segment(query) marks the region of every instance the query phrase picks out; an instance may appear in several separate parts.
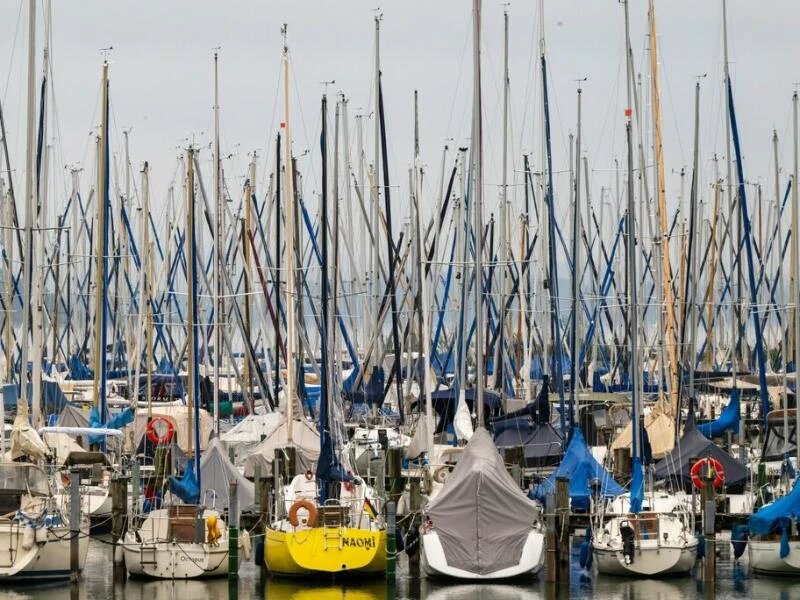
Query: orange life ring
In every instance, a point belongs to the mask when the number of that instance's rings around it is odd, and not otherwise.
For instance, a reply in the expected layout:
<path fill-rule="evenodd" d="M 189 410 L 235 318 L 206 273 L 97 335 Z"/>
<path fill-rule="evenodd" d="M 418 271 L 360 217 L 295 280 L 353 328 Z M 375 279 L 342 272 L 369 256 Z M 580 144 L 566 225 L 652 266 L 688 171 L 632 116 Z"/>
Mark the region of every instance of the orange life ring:
<path fill-rule="evenodd" d="M 696 488 L 701 490 L 705 488 L 705 483 L 704 479 L 705 475 L 704 469 L 708 468 L 713 469 L 715 476 L 713 483 L 714 488 L 718 488 L 724 483 L 724 472 L 723 465 L 715 458 L 709 457 L 698 460 L 693 466 L 691 470 L 691 479 Z"/>
<path fill-rule="evenodd" d="M 159 416 L 153 418 L 148 422 L 147 429 L 147 438 L 154 444 L 167 444 L 171 442 L 175 434 L 174 426 L 170 420 L 164 417 Z M 156 426 L 163 422 L 166 426 L 166 432 L 161 436 Z"/>
<path fill-rule="evenodd" d="M 292 526 L 297 527 L 300 522 L 297 513 L 300 508 L 305 508 L 308 512 L 308 517 L 305 524 L 310 527 L 315 526 L 317 515 L 317 508 L 311 501 L 302 499 L 294 502 L 290 508 L 288 516 L 289 521 Z"/>

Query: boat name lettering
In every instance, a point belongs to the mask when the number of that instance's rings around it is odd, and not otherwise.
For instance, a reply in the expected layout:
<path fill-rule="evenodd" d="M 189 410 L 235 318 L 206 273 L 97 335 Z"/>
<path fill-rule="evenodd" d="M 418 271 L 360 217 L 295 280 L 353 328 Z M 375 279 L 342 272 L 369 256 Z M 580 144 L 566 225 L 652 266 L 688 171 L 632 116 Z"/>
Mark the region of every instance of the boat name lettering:
<path fill-rule="evenodd" d="M 364 538 L 344 537 L 342 540 L 343 547 L 371 549 L 375 547 L 375 543 L 374 539 L 370 538 Z"/>

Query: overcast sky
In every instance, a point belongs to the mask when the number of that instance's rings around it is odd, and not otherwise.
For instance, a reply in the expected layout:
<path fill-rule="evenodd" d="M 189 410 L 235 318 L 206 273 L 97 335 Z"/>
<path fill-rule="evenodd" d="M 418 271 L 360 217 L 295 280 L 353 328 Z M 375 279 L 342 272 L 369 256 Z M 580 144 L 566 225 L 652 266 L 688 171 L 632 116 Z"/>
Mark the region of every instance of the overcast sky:
<path fill-rule="evenodd" d="M 112 152 L 122 151 L 122 129 L 130 128 L 131 162 L 137 174 L 144 159 L 151 163 L 154 209 L 163 205 L 167 188 L 175 176 L 176 158 L 193 138 L 208 165 L 212 123 L 212 54 L 220 46 L 220 96 L 223 149 L 228 186 L 238 198 L 250 152 L 257 150 L 264 159 L 259 161 L 260 181 L 274 163 L 274 137 L 283 115 L 280 24 L 288 22 L 292 72 L 292 123 L 295 154 L 311 149 L 318 165 L 319 103 L 325 80 L 336 80 L 327 89 L 330 97 L 341 91 L 350 99 L 350 116 L 371 111 L 375 1 L 228 1 L 57 0 L 52 7 L 55 119 L 47 136 L 55 148 L 54 168 L 57 193 L 65 195 L 69 184 L 64 165 L 84 166 L 82 192 L 87 192 L 93 172 L 92 132 L 99 123 L 99 87 L 104 47 L 111 47 Z M 438 185 L 442 148 L 468 144 L 471 103 L 471 3 L 467 0 L 409 0 L 381 3 L 381 55 L 392 173 L 403 217 L 408 166 L 412 163 L 412 90 L 419 89 L 423 162 L 428 166 L 428 205 Z M 583 149 L 593 171 L 592 195 L 598 199 L 600 187 L 613 185 L 613 158 L 623 159 L 625 91 L 623 8 L 616 0 L 546 0 L 544 17 L 553 108 L 554 170 L 567 169 L 568 134 L 576 128 L 575 80 L 584 76 Z M 791 171 L 791 98 L 794 82 L 800 81 L 797 0 L 730 0 L 728 9 L 731 67 L 748 180 L 764 182 L 766 195 L 773 197 L 771 137 L 775 127 L 780 137 L 779 156 L 782 168 Z M 679 188 L 677 170 L 691 165 L 694 77 L 703 73 L 701 150 L 706 187 L 710 180 L 712 155 L 725 155 L 722 73 L 722 0 L 671 0 L 656 2 L 668 192 L 674 200 Z M 511 154 L 513 169 L 520 170 L 522 152 L 533 152 L 534 168 L 540 168 L 540 79 L 538 62 L 539 12 L 534 0 L 516 0 L 510 4 Z M 21 187 L 24 164 L 26 37 L 27 2 L 0 1 L 0 89 L 17 185 Z M 486 211 L 497 206 L 501 138 L 502 2 L 483 1 L 483 81 L 486 136 Z M 637 69 L 644 67 L 647 44 L 646 1 L 636 0 L 631 5 L 632 38 Z M 300 163 L 306 174 L 306 194 L 318 188 L 318 172 L 305 158 Z M 38 48 L 43 41 L 42 10 L 39 6 Z M 557 177 L 562 199 L 566 194 L 566 177 Z M 365 144 L 372 160 L 371 120 Z M 37 59 L 37 81 L 41 74 L 41 50 Z"/>

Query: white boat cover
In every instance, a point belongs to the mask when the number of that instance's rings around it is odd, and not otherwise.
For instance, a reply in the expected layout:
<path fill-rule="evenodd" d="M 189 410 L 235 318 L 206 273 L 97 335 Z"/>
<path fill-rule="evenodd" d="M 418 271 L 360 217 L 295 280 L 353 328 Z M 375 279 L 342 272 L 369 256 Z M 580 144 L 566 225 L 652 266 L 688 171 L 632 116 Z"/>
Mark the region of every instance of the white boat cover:
<path fill-rule="evenodd" d="M 220 438 L 226 447 L 234 450 L 234 461 L 237 466 L 242 466 L 248 457 L 262 440 L 272 435 L 285 419 L 280 413 L 274 412 L 263 414 L 250 414 L 228 431 L 221 434 Z"/>
<path fill-rule="evenodd" d="M 539 505 L 527 497 L 506 470 L 504 463 L 491 437 L 481 426 L 474 433 L 440 492 L 430 503 L 427 513 L 440 540 L 449 566 L 482 575 L 517 565 L 521 558 L 523 548 L 533 525 L 540 517 Z"/>
<path fill-rule="evenodd" d="M 297 449 L 296 456 L 296 475 L 313 469 L 314 463 L 319 459 L 320 445 L 319 435 L 314 426 L 305 420 L 293 420 L 292 445 Z M 244 475 L 249 478 L 254 477 L 256 464 L 261 464 L 261 477 L 272 476 L 272 466 L 275 450 L 289 445 L 287 422 L 283 421 L 273 434 L 258 444 L 245 462 Z"/>
<path fill-rule="evenodd" d="M 220 510 L 228 509 L 230 504 L 230 483 L 235 480 L 238 484 L 238 503 L 241 511 L 252 511 L 255 506 L 255 494 L 253 482 L 247 480 L 229 460 L 224 444 L 217 438 L 212 438 L 201 457 L 200 467 L 202 488 L 201 497 L 204 501 L 208 502 L 211 494 L 207 495 L 207 490 L 215 490 L 215 509 Z"/>

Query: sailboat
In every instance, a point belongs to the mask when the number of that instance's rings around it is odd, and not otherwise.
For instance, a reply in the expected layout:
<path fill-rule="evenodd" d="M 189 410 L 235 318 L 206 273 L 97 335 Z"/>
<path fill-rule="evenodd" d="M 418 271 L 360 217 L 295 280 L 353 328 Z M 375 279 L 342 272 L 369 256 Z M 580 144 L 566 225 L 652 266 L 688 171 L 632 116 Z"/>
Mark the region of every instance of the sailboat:
<path fill-rule="evenodd" d="M 323 164 L 321 201 L 323 270 L 321 290 L 323 326 L 321 340 L 322 368 L 319 420 L 320 454 L 315 475 L 311 470 L 293 477 L 278 493 L 279 504 L 275 519 L 265 530 L 264 563 L 271 574 L 287 576 L 296 576 L 314 573 L 354 573 L 377 574 L 384 572 L 386 560 L 386 528 L 379 512 L 381 507 L 374 490 L 360 479 L 348 473 L 342 464 L 341 446 L 338 451 L 334 438 L 340 428 L 334 412 L 337 395 L 333 390 L 330 355 L 328 351 L 332 319 L 329 313 L 328 284 L 327 228 L 324 224 L 327 217 L 327 98 L 322 96 L 322 140 Z M 291 328 L 287 337 L 287 358 L 290 368 L 287 389 L 292 390 L 293 336 Z M 291 174 L 287 174 L 287 229 L 291 224 L 293 197 L 291 190 Z M 287 285 L 288 322 L 291 326 L 294 315 L 291 287 Z M 287 252 L 290 275 L 294 250 L 290 242 Z M 288 410 L 293 404 L 293 395 L 290 391 L 286 399 Z M 288 57 L 285 45 L 284 60 L 288 68 Z M 290 138 L 287 131 L 287 154 Z M 284 123 L 288 130 L 288 118 Z M 293 163 L 287 159 L 287 167 Z"/>
<path fill-rule="evenodd" d="M 696 560 L 698 540 L 694 533 L 690 516 L 683 506 L 678 506 L 670 512 L 660 512 L 645 510 L 642 424 L 640 418 L 638 331 L 638 281 L 636 273 L 636 255 L 635 218 L 633 186 L 632 112 L 629 108 L 626 112 L 626 134 L 628 154 L 627 221 L 628 278 L 631 307 L 630 329 L 631 433 L 632 478 L 629 496 L 620 496 L 609 504 L 601 503 L 592 534 L 592 549 L 599 573 L 635 576 L 653 576 L 689 572 Z M 606 520 L 604 511 L 611 508 L 612 516 Z M 627 24 L 627 3 L 625 7 Z"/>
<path fill-rule="evenodd" d="M 188 409 L 191 435 L 188 455 L 193 455 L 193 460 L 188 462 L 182 478 L 178 480 L 171 478 L 170 490 L 186 502 L 155 509 L 148 513 L 139 525 L 128 530 L 122 544 L 126 567 L 130 575 L 167 579 L 183 579 L 222 576 L 228 574 L 228 529 L 218 510 L 199 504 L 201 487 L 200 474 L 200 411 L 198 406 L 197 347 L 196 335 L 197 325 L 197 294 L 196 289 L 197 267 L 195 257 L 194 195 L 195 184 L 194 174 L 195 164 L 194 147 L 187 150 L 187 248 L 189 313 L 188 336 Z"/>
<path fill-rule="evenodd" d="M 80 522 L 76 528 L 60 509 L 46 472 L 38 465 L 44 463 L 50 451 L 29 421 L 29 387 L 26 380 L 29 347 L 28 332 L 32 329 L 36 331 L 41 316 L 32 306 L 32 281 L 37 259 L 33 237 L 36 218 L 36 201 L 39 193 L 36 187 L 34 132 L 35 115 L 34 100 L 35 95 L 34 74 L 36 3 L 32 0 L 29 4 L 28 71 L 28 102 L 26 176 L 26 204 L 23 305 L 23 322 L 21 334 L 20 389 L 17 404 L 17 412 L 11 434 L 10 460 L 4 455 L 0 464 L 0 576 L 0 582 L 37 581 L 68 578 L 71 574 L 71 551 L 72 529 L 78 530 L 78 568 L 82 570 L 87 556 L 89 522 L 78 511 Z M 39 380 L 41 375 L 35 358 L 31 386 L 34 423 L 38 425 L 40 410 Z"/>

